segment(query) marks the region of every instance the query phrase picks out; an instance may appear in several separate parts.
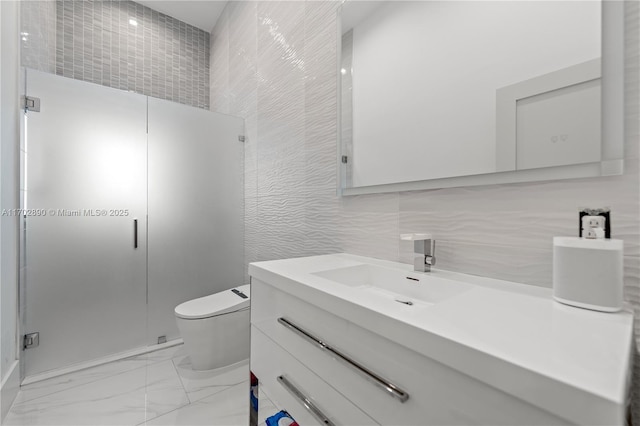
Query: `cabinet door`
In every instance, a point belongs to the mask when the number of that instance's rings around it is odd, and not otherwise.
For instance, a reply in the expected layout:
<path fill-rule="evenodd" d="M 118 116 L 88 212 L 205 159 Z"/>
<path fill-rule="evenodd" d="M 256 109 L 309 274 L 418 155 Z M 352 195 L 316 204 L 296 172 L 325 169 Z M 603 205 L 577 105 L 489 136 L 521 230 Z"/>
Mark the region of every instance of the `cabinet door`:
<path fill-rule="evenodd" d="M 39 346 L 25 351 L 25 367 L 27 376 L 143 346 L 146 326 L 146 234 L 146 97 L 80 81 L 28 70 L 27 95 L 40 98 L 40 111 L 26 114 L 26 176 L 25 207 L 31 211 L 26 218 L 26 286 L 25 297 L 26 333 L 39 332 Z M 134 247 L 134 222 L 137 218 L 138 246 Z"/>
<path fill-rule="evenodd" d="M 251 369 L 257 376 L 260 382 L 260 389 L 265 389 L 269 396 L 277 406 L 288 411 L 300 425 L 319 425 L 328 424 L 350 426 L 372 426 L 378 424 L 342 394 L 326 383 L 326 377 L 320 377 L 307 368 L 304 363 L 309 360 L 299 360 L 295 358 L 258 329 L 252 326 L 251 333 Z M 309 403 L 305 404 L 305 399 L 311 402 L 314 408 L 310 408 Z M 325 423 L 323 419 L 327 420 L 331 423 Z"/>

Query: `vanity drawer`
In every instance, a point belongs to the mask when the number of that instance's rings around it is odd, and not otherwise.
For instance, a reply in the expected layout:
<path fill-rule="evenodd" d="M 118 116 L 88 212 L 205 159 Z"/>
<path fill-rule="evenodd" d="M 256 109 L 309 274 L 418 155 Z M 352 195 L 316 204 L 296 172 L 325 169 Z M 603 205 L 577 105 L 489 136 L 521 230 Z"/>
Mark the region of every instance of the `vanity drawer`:
<path fill-rule="evenodd" d="M 289 354 L 258 329 L 251 327 L 251 370 L 259 379 L 260 387 L 265 387 L 270 398 L 281 409 L 287 410 L 300 425 L 326 425 L 330 424 L 347 426 L 370 425 L 379 425 L 352 404 L 343 396 Z M 304 406 L 302 400 L 305 396 L 316 406 L 318 416 L 314 417 Z M 326 418 L 330 423 L 321 422 L 321 418 Z"/>
<path fill-rule="evenodd" d="M 569 424 L 562 419 L 387 339 L 260 281 L 253 279 L 252 284 L 252 324 L 263 332 L 284 349 L 380 424 L 427 425 L 432 424 L 445 425 L 498 425 L 543 424 L 548 425 Z M 312 341 L 313 336 L 337 351 L 349 361 Z M 395 394 L 379 386 L 380 382 L 393 384 L 400 391 Z M 402 402 L 402 393 L 409 396 Z"/>

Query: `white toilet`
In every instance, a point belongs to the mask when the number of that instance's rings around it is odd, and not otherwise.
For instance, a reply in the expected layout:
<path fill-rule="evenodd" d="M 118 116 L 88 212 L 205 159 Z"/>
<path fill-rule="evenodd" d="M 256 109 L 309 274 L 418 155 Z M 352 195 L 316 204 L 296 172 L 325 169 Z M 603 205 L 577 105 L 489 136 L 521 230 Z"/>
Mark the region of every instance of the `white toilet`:
<path fill-rule="evenodd" d="M 250 319 L 249 315 L 250 303 L 250 284 L 185 302 L 177 306 L 175 310 L 177 325 L 184 342 L 185 349 L 191 360 L 192 368 L 196 370 L 210 370 L 229 365 L 248 358 L 250 351 Z"/>

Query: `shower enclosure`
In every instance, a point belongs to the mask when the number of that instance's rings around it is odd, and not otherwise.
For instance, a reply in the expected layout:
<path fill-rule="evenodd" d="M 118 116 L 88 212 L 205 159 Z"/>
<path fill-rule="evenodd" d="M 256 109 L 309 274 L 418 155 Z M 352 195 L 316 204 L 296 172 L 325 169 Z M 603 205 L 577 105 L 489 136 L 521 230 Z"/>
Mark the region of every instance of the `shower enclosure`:
<path fill-rule="evenodd" d="M 40 111 L 25 112 L 24 175 L 24 245 L 22 254 L 26 272 L 22 282 L 24 332 L 37 334 L 39 340 L 27 340 L 34 345 L 24 351 L 24 375 L 32 377 L 67 368 L 74 368 L 146 350 L 149 346 L 179 338 L 172 309 L 181 302 L 243 284 L 243 146 L 239 139 L 243 132 L 242 119 L 50 74 L 26 70 L 26 91 L 28 98 L 38 98 Z"/>

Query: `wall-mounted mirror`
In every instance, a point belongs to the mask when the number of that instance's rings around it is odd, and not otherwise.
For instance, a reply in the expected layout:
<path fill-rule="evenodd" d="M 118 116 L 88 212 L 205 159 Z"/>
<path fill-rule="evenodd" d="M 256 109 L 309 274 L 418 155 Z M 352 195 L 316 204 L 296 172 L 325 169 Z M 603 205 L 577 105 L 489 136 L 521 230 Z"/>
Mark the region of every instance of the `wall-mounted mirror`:
<path fill-rule="evenodd" d="M 341 106 L 340 158 L 341 190 L 344 195 L 365 193 L 622 174 L 623 143 L 622 124 L 623 17 L 622 2 L 577 1 L 347 1 L 341 6 L 340 15 L 342 40 L 340 52 Z"/>

